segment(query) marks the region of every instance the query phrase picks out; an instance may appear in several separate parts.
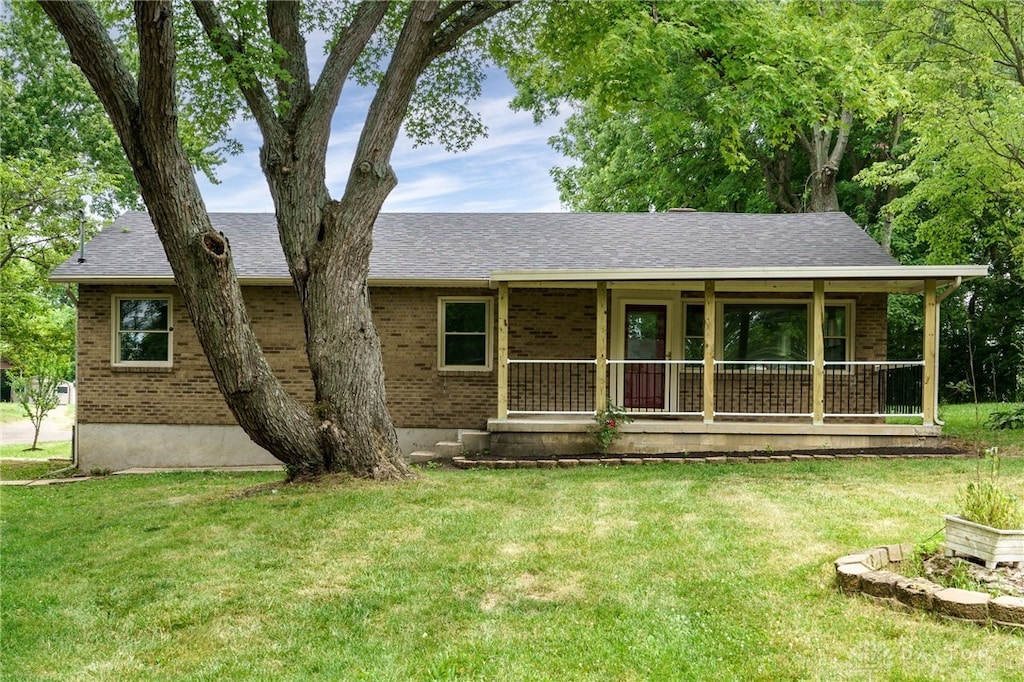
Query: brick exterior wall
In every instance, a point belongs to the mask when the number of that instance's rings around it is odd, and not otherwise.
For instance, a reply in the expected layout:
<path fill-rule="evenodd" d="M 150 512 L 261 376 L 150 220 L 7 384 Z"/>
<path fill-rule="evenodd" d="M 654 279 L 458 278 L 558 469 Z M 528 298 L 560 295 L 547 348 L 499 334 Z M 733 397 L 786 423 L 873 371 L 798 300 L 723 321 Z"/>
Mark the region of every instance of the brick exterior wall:
<path fill-rule="evenodd" d="M 217 388 L 179 295 L 173 287 L 80 285 L 79 292 L 78 348 L 78 418 L 81 423 L 234 425 L 234 421 Z M 496 340 L 497 292 L 492 289 L 453 289 L 391 287 L 371 289 L 370 297 L 384 357 L 388 403 L 396 426 L 408 428 L 483 428 L 496 413 Z M 513 289 L 510 293 L 509 356 L 514 359 L 586 359 L 595 357 L 595 297 L 593 289 Z M 311 403 L 313 392 L 305 356 L 302 320 L 291 287 L 245 287 L 246 301 L 255 332 L 273 369 L 288 390 L 302 402 Z M 173 295 L 173 368 L 118 368 L 111 365 L 111 300 L 116 295 Z M 438 298 L 442 296 L 483 296 L 492 300 L 492 370 L 467 372 L 438 370 Z M 856 298 L 854 352 L 857 360 L 884 360 L 886 344 L 886 295 L 864 293 Z M 566 375 L 565 381 L 592 380 L 593 372 L 577 369 L 575 376 Z"/>
<path fill-rule="evenodd" d="M 133 287 L 81 285 L 79 289 L 77 386 L 79 390 L 78 420 L 83 423 L 111 423 L 232 425 L 236 423 L 220 394 L 180 296 L 174 287 L 138 286 Z M 247 287 L 244 293 L 255 332 L 273 369 L 290 393 L 305 402 L 312 403 L 313 391 L 305 355 L 303 324 L 290 287 Z M 112 298 L 116 295 L 172 295 L 173 368 L 122 368 L 112 366 Z"/>
<path fill-rule="evenodd" d="M 389 288 L 372 288 L 370 295 L 376 325 L 381 338 L 388 405 L 396 426 L 410 428 L 485 428 L 487 419 L 493 417 L 497 410 L 496 340 L 492 348 L 491 371 L 438 371 L 439 358 L 438 341 L 438 298 L 444 296 L 483 296 L 491 299 L 492 338 L 496 339 L 497 293 L 491 289 L 429 289 L 393 287 Z"/>

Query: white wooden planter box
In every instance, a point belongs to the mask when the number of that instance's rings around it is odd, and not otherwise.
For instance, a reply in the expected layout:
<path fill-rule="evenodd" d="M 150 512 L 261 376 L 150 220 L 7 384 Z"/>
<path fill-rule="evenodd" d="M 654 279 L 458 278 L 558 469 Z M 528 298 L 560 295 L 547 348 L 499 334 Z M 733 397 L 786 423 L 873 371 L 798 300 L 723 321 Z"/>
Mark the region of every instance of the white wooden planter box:
<path fill-rule="evenodd" d="M 1024 561 L 1024 530 L 1002 530 L 972 522 L 953 515 L 946 515 L 946 553 L 948 557 L 955 552 L 980 559 L 985 562 L 986 568 L 993 569 L 998 562 L 1018 564 Z"/>

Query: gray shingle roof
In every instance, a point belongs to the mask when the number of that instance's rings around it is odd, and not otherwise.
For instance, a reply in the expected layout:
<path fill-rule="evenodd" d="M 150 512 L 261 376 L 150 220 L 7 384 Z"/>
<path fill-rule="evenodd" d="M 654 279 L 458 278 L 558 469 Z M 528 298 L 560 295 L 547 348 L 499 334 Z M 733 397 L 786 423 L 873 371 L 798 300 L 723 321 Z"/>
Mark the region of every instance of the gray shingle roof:
<path fill-rule="evenodd" d="M 661 213 L 521 213 L 517 214 L 425 213 L 380 214 L 375 227 L 370 276 L 375 279 L 487 279 L 493 271 L 647 269 L 683 270 L 693 268 L 808 268 L 896 266 L 900 265 L 844 213 L 777 214 L 769 215 L 692 212 Z M 147 213 L 131 212 L 121 216 L 86 245 L 85 263 L 77 263 L 78 253 L 54 270 L 54 280 L 74 281 L 102 278 L 166 278 L 172 274 Z M 213 213 L 212 224 L 229 239 L 240 278 L 285 279 L 288 275 L 272 214 Z"/>

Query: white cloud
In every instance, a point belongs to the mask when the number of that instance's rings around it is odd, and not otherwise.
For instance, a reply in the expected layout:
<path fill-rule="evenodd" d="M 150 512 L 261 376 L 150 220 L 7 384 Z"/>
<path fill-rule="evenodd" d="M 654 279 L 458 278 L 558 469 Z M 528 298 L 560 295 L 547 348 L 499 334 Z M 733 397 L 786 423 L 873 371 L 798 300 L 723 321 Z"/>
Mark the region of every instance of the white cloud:
<path fill-rule="evenodd" d="M 467 152 L 451 153 L 436 145 L 414 148 L 412 142 L 403 136 L 398 141 L 391 160 L 400 182 L 383 207 L 385 211 L 412 212 L 450 211 L 455 212 L 555 212 L 563 210 L 549 172 L 553 166 L 567 165 L 567 160 L 548 146 L 547 140 L 558 131 L 562 119 L 551 119 L 535 126 L 530 113 L 510 111 L 508 104 L 514 93 L 511 85 L 501 72 L 491 71 L 484 85 L 483 98 L 472 105 L 488 128 L 488 136 L 477 140 Z M 232 158 L 217 171 L 223 184 L 212 186 L 202 178 L 200 183 L 210 211 L 272 211 L 273 207 L 259 163 L 260 138 L 258 128 L 252 121 L 239 120 L 234 123 L 234 136 L 247 147 L 242 155 Z M 371 97 L 369 92 L 349 82 L 334 119 L 328 153 L 326 183 L 333 196 L 339 196 L 345 185 L 365 113 Z"/>

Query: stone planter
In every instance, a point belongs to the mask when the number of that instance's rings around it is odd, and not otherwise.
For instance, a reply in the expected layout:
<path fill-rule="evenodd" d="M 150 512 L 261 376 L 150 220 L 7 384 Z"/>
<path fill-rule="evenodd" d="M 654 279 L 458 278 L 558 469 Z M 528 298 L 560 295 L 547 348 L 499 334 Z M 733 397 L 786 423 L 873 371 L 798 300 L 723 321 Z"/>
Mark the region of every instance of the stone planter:
<path fill-rule="evenodd" d="M 1009 563 L 1019 565 L 1024 561 L 1024 530 L 1002 530 L 969 521 L 953 515 L 946 515 L 946 555 L 950 556 L 956 553 L 976 558 L 985 562 L 986 568 L 992 569 L 999 563 Z"/>

